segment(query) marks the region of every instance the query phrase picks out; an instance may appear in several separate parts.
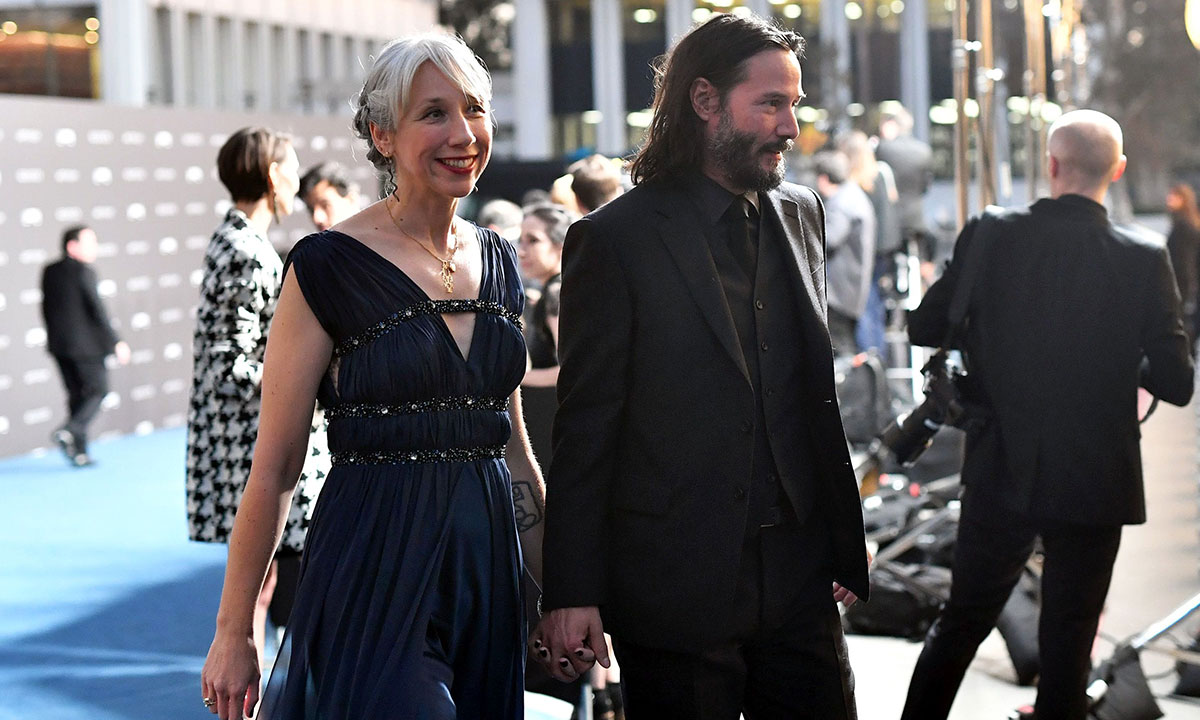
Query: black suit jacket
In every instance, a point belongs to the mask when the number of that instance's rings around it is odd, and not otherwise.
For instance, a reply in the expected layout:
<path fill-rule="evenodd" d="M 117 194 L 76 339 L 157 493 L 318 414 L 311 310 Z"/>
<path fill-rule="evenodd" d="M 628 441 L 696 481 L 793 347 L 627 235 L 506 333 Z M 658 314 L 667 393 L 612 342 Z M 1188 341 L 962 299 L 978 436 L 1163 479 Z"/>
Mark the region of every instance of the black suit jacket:
<path fill-rule="evenodd" d="M 982 265 L 971 290 L 965 346 L 983 401 L 991 412 L 991 420 L 968 436 L 963 479 L 977 504 L 1006 506 L 1036 520 L 1094 525 L 1144 523 L 1145 511 L 1136 402 L 1139 383 L 1164 401 L 1184 405 L 1192 395 L 1192 362 L 1179 311 L 1179 298 L 1165 249 L 1132 232 L 1112 226 L 1102 205 L 1075 194 L 1003 213 L 983 247 Z M 975 240 L 976 220 L 964 227 L 944 276 L 932 286 L 919 308 L 909 315 L 909 335 L 915 344 L 941 345 L 948 326 L 947 312 L 967 252 Z"/>
<path fill-rule="evenodd" d="M 679 188 L 656 184 L 640 186 L 573 225 L 565 243 L 561 309 L 559 402 L 547 501 L 544 608 L 600 605 L 608 630 L 630 641 L 665 648 L 698 648 L 720 635 L 732 609 L 745 532 L 748 496 L 738 491 L 750 479 L 756 409 L 755 396 L 723 290 L 692 199 Z M 802 334 L 809 386 L 792 388 L 808 417 L 775 427 L 816 448 L 817 510 L 826 516 L 833 539 L 836 580 L 865 598 L 868 588 L 861 510 L 836 400 L 826 315 L 823 214 L 817 195 L 807 188 L 786 186 L 771 192 L 761 214 L 789 244 L 788 270 L 796 289 L 795 329 Z M 775 452 L 780 472 L 785 478 L 798 458 Z"/>
<path fill-rule="evenodd" d="M 68 256 L 44 268 L 42 279 L 43 304 L 42 311 L 47 333 L 47 348 L 51 355 L 77 357 L 102 357 L 112 353 L 118 340 L 97 290 L 97 276 L 90 266 Z"/>
<path fill-rule="evenodd" d="M 876 152 L 877 158 L 892 168 L 899 197 L 898 206 L 902 231 L 925 231 L 924 197 L 933 181 L 933 161 L 932 150 L 928 144 L 910 135 L 905 135 L 889 140 L 881 141 Z"/>

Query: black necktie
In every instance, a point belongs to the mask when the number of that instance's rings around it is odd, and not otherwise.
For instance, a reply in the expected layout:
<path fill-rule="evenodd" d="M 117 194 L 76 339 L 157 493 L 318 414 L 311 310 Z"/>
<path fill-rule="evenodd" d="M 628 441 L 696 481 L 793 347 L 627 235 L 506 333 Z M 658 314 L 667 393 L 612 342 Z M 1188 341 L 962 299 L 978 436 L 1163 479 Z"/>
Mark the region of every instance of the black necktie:
<path fill-rule="evenodd" d="M 738 266 L 742 268 L 747 278 L 753 280 L 756 275 L 758 243 L 758 214 L 753 205 L 743 196 L 738 196 L 733 202 L 729 211 L 731 221 L 728 239 L 729 249 Z"/>

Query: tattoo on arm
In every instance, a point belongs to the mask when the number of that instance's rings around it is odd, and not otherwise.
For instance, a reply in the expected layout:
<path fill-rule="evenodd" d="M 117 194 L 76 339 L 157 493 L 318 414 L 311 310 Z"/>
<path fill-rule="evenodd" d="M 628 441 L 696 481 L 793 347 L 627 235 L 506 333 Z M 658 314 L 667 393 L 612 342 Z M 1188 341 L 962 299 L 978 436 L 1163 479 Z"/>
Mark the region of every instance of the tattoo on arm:
<path fill-rule="evenodd" d="M 530 530 L 543 520 L 542 512 L 535 498 L 532 483 L 528 482 L 515 482 L 512 487 L 513 501 L 517 526 L 520 532 Z"/>

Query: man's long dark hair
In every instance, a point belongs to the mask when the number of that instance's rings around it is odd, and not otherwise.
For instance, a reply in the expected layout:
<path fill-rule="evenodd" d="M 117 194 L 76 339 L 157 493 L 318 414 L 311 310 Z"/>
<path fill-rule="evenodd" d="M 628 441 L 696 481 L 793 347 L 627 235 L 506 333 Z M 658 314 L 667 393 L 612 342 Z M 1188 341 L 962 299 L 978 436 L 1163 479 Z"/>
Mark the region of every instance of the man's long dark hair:
<path fill-rule="evenodd" d="M 790 51 L 801 59 L 806 41 L 798 34 L 781 28 L 755 16 L 740 17 L 732 14 L 720 14 L 696 28 L 683 38 L 669 54 L 660 58 L 655 67 L 654 115 L 644 143 L 634 158 L 630 169 L 632 181 L 637 185 L 699 171 L 703 163 L 705 144 L 702 121 L 693 109 L 690 96 L 691 88 L 696 79 L 705 78 L 717 89 L 723 105 L 727 92 L 745 78 L 745 61 L 764 50 L 778 49 Z"/>

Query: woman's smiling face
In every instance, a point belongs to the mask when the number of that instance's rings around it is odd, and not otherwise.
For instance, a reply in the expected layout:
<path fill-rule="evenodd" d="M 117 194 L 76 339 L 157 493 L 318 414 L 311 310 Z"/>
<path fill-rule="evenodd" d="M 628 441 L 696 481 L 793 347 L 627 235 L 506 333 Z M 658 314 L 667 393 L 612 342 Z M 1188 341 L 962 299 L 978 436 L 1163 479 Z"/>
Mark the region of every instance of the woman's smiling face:
<path fill-rule="evenodd" d="M 489 160 L 492 136 L 489 112 L 486 101 L 468 96 L 431 62 L 426 62 L 416 71 L 409 94 L 408 108 L 398 120 L 396 130 L 392 132 L 397 186 L 403 194 L 423 194 L 428 193 L 460 198 L 470 193 Z"/>

